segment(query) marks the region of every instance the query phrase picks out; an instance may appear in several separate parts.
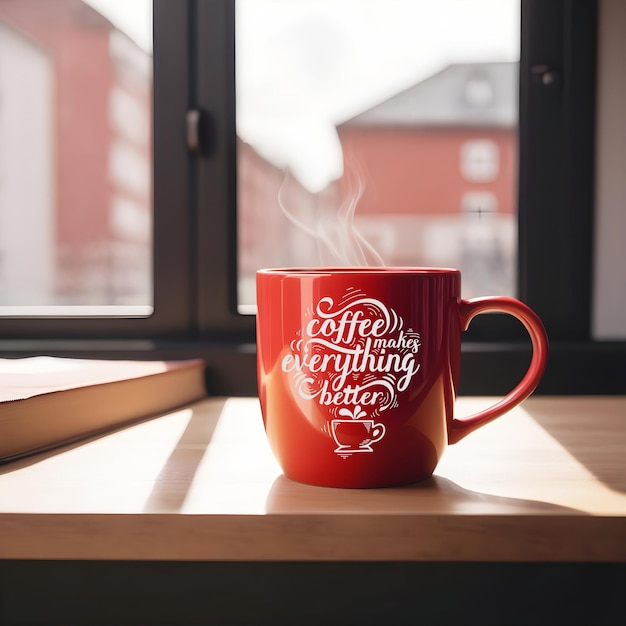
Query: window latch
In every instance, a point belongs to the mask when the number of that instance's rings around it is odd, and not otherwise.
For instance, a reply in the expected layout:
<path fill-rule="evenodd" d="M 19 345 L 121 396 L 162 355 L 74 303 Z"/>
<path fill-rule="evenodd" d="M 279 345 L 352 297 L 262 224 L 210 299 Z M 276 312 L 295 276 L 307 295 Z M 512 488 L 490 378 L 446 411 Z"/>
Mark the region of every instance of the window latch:
<path fill-rule="evenodd" d="M 200 110 L 193 109 L 186 112 L 186 141 L 187 149 L 191 152 L 197 153 L 201 152 L 201 133 L 200 131 L 202 114 Z"/>

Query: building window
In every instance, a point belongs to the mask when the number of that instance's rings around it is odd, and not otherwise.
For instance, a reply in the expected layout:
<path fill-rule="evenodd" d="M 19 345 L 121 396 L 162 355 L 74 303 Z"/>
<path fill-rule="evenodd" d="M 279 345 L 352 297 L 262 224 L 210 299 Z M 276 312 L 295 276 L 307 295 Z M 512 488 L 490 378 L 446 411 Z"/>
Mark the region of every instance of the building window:
<path fill-rule="evenodd" d="M 466 141 L 461 147 L 460 154 L 460 168 L 462 176 L 466 181 L 473 182 L 489 183 L 495 181 L 499 173 L 499 152 L 498 147 L 493 141 L 482 139 Z"/>
<path fill-rule="evenodd" d="M 483 214 L 492 214 L 497 212 L 498 208 L 496 195 L 491 192 L 477 191 L 471 191 L 463 193 L 461 200 L 461 209 L 464 214 L 474 214 L 480 218 Z"/>

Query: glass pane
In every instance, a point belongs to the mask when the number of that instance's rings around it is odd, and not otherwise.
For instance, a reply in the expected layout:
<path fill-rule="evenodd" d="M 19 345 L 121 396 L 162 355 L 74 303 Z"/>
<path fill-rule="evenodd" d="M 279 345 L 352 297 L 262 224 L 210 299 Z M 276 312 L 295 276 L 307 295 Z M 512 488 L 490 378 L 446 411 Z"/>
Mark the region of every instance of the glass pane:
<path fill-rule="evenodd" d="M 254 273 L 260 267 L 294 265 L 368 265 L 455 266 L 463 271 L 463 295 L 514 295 L 516 278 L 517 198 L 517 102 L 520 14 L 519 0 L 238 0 L 236 28 L 237 81 L 239 311 L 254 311 Z"/>
<path fill-rule="evenodd" d="M 151 241 L 152 203 L 152 2 L 143 0 L 0 0 L 0 315 L 59 314 L 68 309 L 74 314 L 150 313 L 152 309 Z"/>
<path fill-rule="evenodd" d="M 626 248 L 623 243 L 626 230 L 626 176 L 626 126 L 622 120 L 626 107 L 626 76 L 622 62 L 626 57 L 626 42 L 623 31 L 626 20 L 626 3 L 603 2 L 599 13 L 597 94 L 596 117 L 594 260 L 593 269 L 592 338 L 596 340 L 626 340 Z"/>

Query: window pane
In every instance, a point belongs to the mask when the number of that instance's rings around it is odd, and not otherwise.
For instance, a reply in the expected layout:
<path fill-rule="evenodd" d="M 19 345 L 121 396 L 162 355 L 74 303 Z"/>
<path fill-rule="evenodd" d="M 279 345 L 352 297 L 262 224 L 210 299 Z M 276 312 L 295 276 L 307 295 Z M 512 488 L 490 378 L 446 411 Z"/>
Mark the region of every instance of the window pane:
<path fill-rule="evenodd" d="M 64 311 L 104 314 L 126 311 L 149 315 L 152 307 L 152 205 L 151 196 L 152 174 L 152 7 L 150 1 L 80 0 L 0 0 L 0 315 L 58 314 Z"/>
<path fill-rule="evenodd" d="M 626 56 L 626 41 L 623 35 L 623 29 L 626 24 L 626 3 L 601 2 L 598 42 L 599 67 L 598 72 L 595 199 L 595 260 L 593 280 L 594 288 L 593 311 L 593 338 L 600 340 L 626 340 L 626 275 L 623 270 L 626 265 L 626 250 L 624 246 L 624 235 L 626 231 L 626 180 L 624 173 L 626 166 L 626 127 L 623 122 L 623 115 L 626 108 L 626 77 L 624 73 L 623 60 Z"/>
<path fill-rule="evenodd" d="M 241 313 L 254 309 L 254 273 L 259 267 L 293 265 L 420 265 L 453 266 L 462 269 L 464 295 L 514 294 L 516 281 L 517 197 L 517 95 L 519 48 L 519 2 L 514 0 L 300 0 L 238 0 L 236 28 L 237 79 L 239 304 Z"/>

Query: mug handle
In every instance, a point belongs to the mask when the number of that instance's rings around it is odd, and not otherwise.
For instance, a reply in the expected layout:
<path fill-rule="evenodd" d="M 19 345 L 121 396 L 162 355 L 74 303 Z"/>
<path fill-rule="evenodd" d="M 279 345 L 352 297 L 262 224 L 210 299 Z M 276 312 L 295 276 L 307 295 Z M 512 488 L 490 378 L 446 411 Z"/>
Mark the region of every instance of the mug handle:
<path fill-rule="evenodd" d="M 529 397 L 537 386 L 544 372 L 548 355 L 548 338 L 543 324 L 535 312 L 522 302 L 513 298 L 505 297 L 483 297 L 468 300 L 462 299 L 459 304 L 459 311 L 462 331 L 466 331 L 474 317 L 484 312 L 500 312 L 509 314 L 521 321 L 531 338 L 533 351 L 532 357 L 528 370 L 520 382 L 501 400 L 489 408 L 470 416 L 459 419 L 453 418 L 448 425 L 448 441 L 452 444 L 457 442 L 478 428 L 499 417 Z"/>

